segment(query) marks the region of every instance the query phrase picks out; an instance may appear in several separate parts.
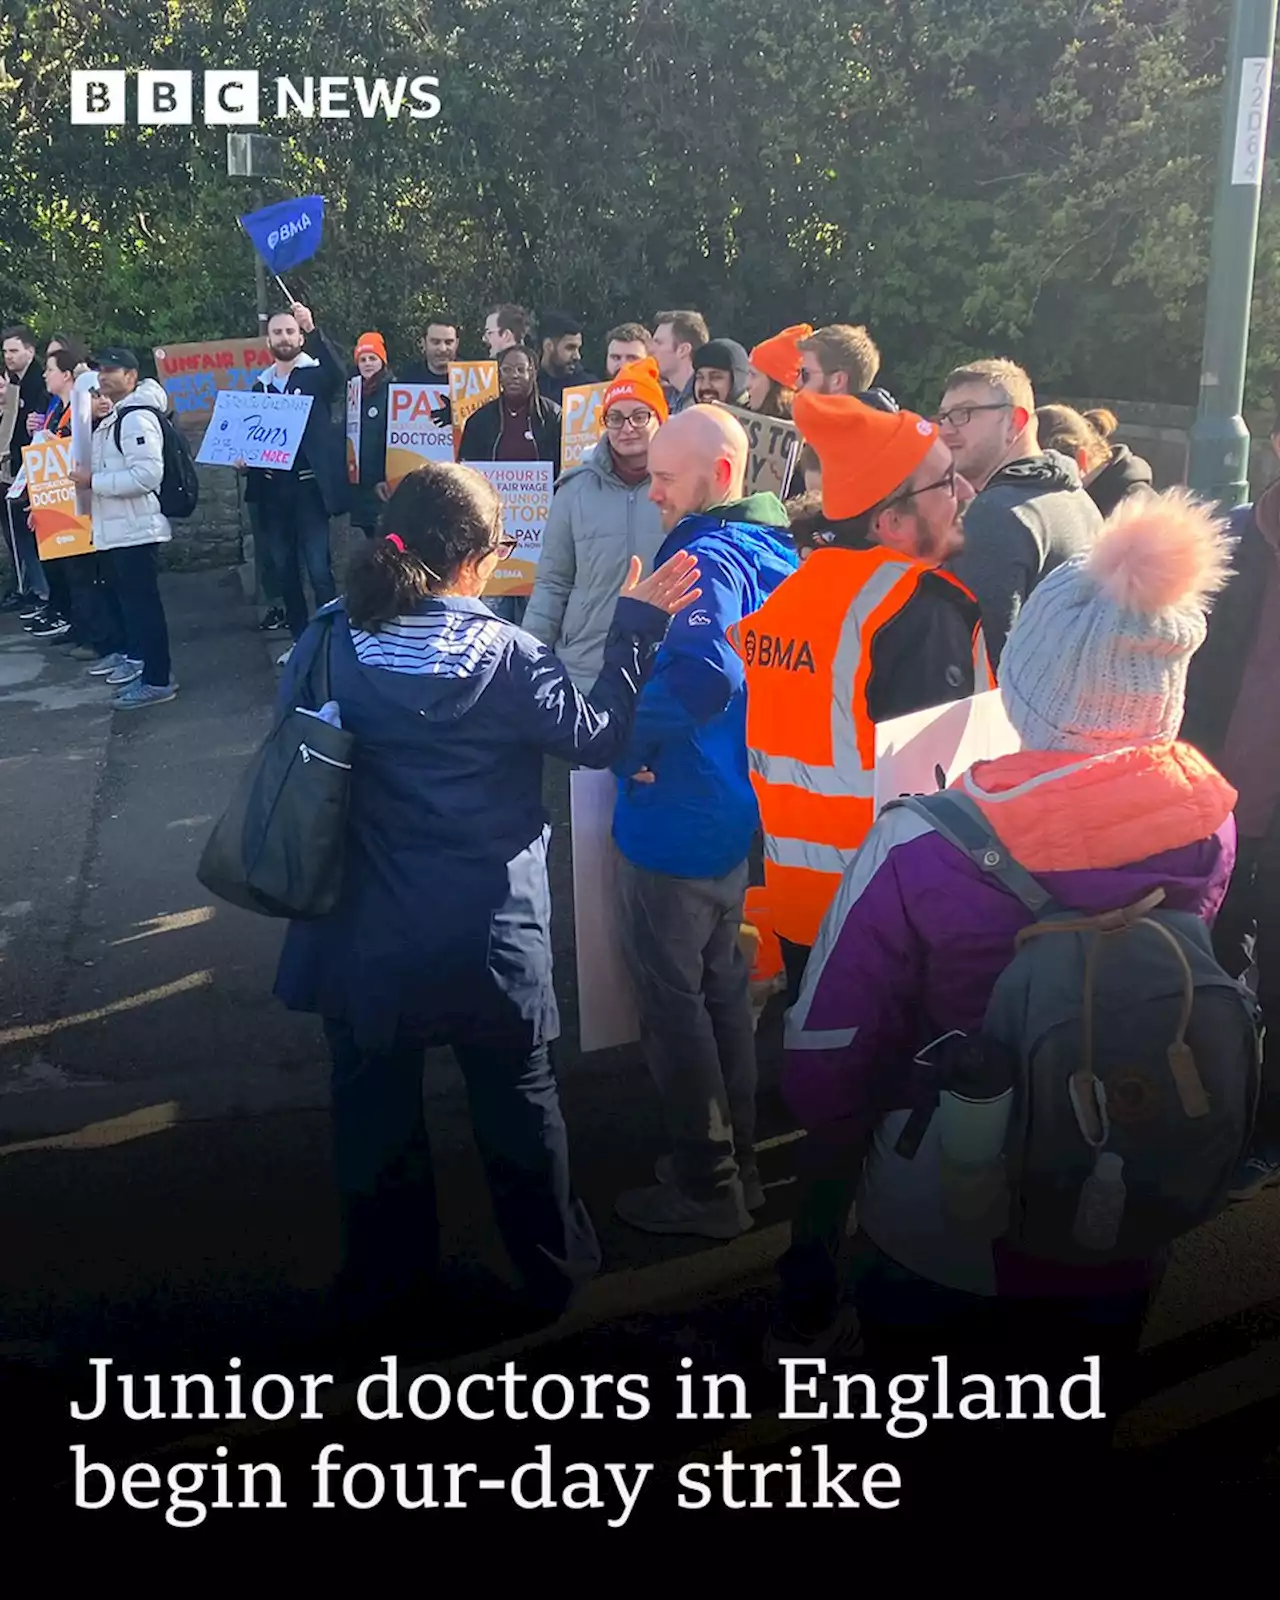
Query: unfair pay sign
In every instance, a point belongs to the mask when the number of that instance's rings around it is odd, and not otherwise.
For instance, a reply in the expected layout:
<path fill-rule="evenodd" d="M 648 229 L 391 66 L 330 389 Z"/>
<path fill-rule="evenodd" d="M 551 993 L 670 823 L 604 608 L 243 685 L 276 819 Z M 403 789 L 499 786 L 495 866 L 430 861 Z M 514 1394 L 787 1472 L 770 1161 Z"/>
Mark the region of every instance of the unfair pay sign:
<path fill-rule="evenodd" d="M 301 394 L 258 394 L 227 390 L 218 392 L 214 410 L 195 460 L 206 465 L 232 466 L 241 459 L 249 466 L 287 471 L 292 467 L 310 414 L 314 398 Z"/>

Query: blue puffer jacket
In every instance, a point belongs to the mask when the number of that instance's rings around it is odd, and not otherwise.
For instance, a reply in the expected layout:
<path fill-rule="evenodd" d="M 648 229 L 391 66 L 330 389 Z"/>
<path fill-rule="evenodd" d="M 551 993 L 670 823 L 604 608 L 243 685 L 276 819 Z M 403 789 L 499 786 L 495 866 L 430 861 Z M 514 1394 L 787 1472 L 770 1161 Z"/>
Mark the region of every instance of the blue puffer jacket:
<path fill-rule="evenodd" d="M 701 599 L 674 619 L 637 708 L 630 748 L 613 769 L 621 781 L 613 836 L 622 855 L 639 868 L 678 878 L 722 877 L 747 858 L 759 818 L 747 760 L 744 671 L 725 634 L 728 628 L 759 607 L 799 563 L 789 537 L 787 512 L 774 494 L 756 494 L 743 501 L 685 517 L 672 530 L 654 558 L 655 568 L 684 549 L 699 561 Z M 642 767 L 654 773 L 653 783 L 631 781 Z"/>

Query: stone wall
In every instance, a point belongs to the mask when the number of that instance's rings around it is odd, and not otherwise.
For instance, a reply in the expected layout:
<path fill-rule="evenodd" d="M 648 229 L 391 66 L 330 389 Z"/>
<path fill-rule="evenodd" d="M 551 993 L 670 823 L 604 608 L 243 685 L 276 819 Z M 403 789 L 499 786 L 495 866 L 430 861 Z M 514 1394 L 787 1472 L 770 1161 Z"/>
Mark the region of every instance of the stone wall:
<path fill-rule="evenodd" d="M 171 570 L 190 570 L 236 567 L 244 560 L 248 521 L 243 501 L 243 486 L 239 475 L 229 469 L 198 466 L 199 500 L 193 517 L 173 525 L 173 540 L 164 550 L 164 565 Z"/>
<path fill-rule="evenodd" d="M 1062 402 L 1082 411 L 1103 406 L 1113 412 L 1121 424 L 1114 438 L 1151 464 L 1156 487 L 1163 489 L 1186 483 L 1190 431 L 1196 416 L 1195 408 L 1100 398 L 1072 398 Z M 1280 474 L 1280 464 L 1270 446 L 1271 415 L 1249 412 L 1244 418 L 1251 435 L 1250 468 L 1250 493 L 1257 494 Z"/>

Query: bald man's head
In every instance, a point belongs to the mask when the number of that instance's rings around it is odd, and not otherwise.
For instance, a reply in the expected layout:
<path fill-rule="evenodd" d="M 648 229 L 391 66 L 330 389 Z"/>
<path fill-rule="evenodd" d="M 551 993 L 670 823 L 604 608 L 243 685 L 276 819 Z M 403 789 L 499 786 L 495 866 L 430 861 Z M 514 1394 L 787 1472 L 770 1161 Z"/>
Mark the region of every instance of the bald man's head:
<path fill-rule="evenodd" d="M 659 508 L 664 529 L 669 532 L 682 517 L 743 498 L 749 451 L 747 436 L 736 418 L 716 405 L 695 405 L 673 416 L 659 428 L 649 447 L 649 473 L 651 480 L 649 498 Z"/>

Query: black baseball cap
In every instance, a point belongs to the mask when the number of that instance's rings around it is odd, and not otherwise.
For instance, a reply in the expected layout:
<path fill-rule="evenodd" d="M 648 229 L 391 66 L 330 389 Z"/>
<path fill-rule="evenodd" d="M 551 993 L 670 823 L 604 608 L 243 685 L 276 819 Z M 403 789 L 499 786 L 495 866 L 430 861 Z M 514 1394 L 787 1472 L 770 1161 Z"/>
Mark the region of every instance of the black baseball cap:
<path fill-rule="evenodd" d="M 97 369 L 114 368 L 129 371 L 139 371 L 139 363 L 137 355 L 126 347 L 107 347 L 98 353 L 96 363 Z"/>

